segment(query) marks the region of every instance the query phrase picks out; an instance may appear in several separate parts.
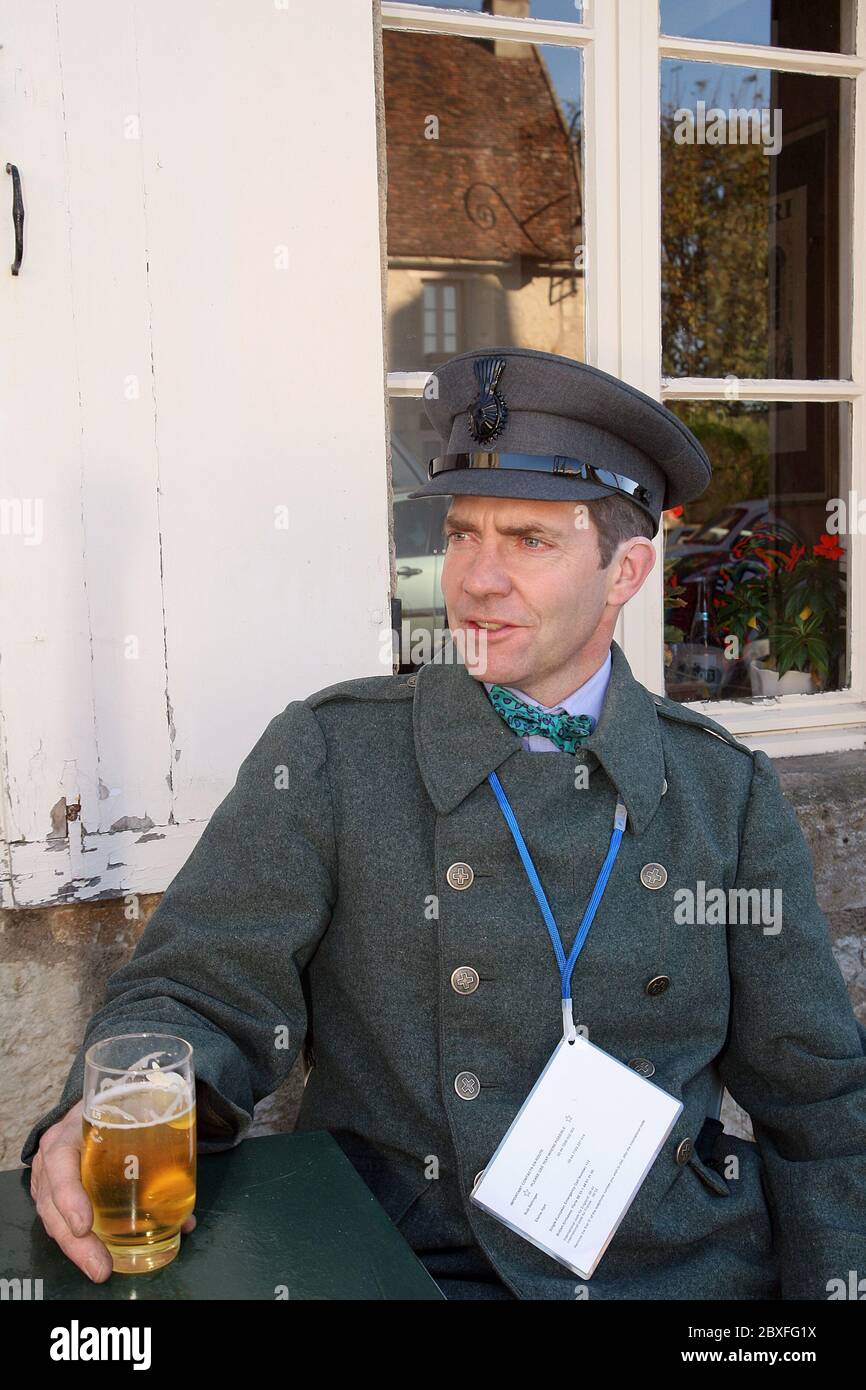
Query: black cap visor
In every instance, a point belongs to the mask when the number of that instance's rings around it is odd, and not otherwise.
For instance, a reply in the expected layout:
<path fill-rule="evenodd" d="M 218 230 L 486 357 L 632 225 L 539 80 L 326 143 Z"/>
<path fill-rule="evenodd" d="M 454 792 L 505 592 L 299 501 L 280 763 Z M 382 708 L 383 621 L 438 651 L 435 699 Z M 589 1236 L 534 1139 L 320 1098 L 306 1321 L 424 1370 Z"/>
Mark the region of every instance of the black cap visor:
<path fill-rule="evenodd" d="M 434 495 L 488 495 L 531 499 L 579 501 L 620 494 L 638 505 L 652 520 L 655 534 L 657 526 L 649 490 L 635 479 L 614 471 L 596 467 L 569 456 L 478 451 L 440 455 L 430 461 L 428 467 L 429 482 L 408 495 L 413 498 Z"/>

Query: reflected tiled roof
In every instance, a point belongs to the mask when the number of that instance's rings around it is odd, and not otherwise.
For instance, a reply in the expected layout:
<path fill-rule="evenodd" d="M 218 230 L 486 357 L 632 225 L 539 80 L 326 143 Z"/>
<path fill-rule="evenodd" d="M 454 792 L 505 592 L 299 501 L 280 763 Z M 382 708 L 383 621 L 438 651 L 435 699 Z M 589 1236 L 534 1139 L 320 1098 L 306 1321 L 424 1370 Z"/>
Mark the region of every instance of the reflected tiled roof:
<path fill-rule="evenodd" d="M 388 182 L 387 191 L 387 228 L 389 257 L 443 258 L 462 261 L 508 260 L 517 255 L 571 264 L 580 235 L 577 149 L 569 150 L 568 114 L 561 108 L 544 59 L 536 46 L 526 46 L 526 57 L 496 55 L 492 41 L 386 30 L 383 35 Z M 439 139 L 425 139 L 425 123 L 431 114 L 439 118 Z M 579 67 L 575 58 L 574 98 L 579 96 Z"/>

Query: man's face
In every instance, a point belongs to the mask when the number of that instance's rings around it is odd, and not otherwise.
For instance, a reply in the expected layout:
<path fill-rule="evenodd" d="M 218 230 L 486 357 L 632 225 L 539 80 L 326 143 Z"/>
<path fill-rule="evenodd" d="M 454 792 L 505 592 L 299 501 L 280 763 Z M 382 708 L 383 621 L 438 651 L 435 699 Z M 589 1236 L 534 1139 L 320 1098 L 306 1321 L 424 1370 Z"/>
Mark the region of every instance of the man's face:
<path fill-rule="evenodd" d="M 476 678 L 516 687 L 548 704 L 577 686 L 582 668 L 597 669 L 607 651 L 620 607 L 640 586 L 655 561 L 654 547 L 647 539 L 623 543 L 607 569 L 601 570 L 596 528 L 588 507 L 566 501 L 544 501 L 474 496 L 454 496 L 445 523 L 446 549 L 441 582 L 450 628 L 455 633 L 467 667 Z M 504 625 L 497 630 L 480 628 L 484 621 Z M 622 562 L 623 551 L 630 551 L 635 560 Z"/>

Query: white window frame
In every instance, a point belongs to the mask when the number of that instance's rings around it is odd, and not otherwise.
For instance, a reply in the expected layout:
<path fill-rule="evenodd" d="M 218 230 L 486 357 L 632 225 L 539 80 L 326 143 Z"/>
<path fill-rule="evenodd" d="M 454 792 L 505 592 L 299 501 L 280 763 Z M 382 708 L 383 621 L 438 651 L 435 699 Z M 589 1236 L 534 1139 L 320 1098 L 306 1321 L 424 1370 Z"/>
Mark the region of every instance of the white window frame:
<path fill-rule="evenodd" d="M 382 1 L 382 27 L 441 35 L 475 36 L 580 47 L 584 55 L 584 208 L 586 283 L 586 361 L 618 376 L 660 401 L 728 399 L 730 388 L 726 379 L 665 379 L 661 372 L 660 62 L 667 57 L 854 79 L 854 104 L 862 119 L 854 122 L 853 201 L 848 247 L 866 247 L 866 148 L 862 113 L 866 112 L 866 0 L 858 0 L 855 56 L 731 42 L 713 42 L 659 35 L 658 0 L 585 0 L 582 24 L 495 16 Z M 749 746 L 777 757 L 866 747 L 866 567 L 862 539 L 852 530 L 848 538 L 851 687 L 843 691 L 753 699 L 690 702 L 690 707 L 708 714 Z M 851 251 L 852 303 L 851 379 L 738 381 L 738 399 L 850 402 L 851 408 L 851 488 L 858 498 L 866 498 L 866 438 L 863 387 L 866 352 L 866 274 Z M 663 642 L 663 536 L 656 536 L 657 564 L 641 590 L 622 610 L 615 634 L 638 680 L 657 693 L 664 693 Z M 428 372 L 390 372 L 387 379 L 390 398 L 421 397 Z"/>

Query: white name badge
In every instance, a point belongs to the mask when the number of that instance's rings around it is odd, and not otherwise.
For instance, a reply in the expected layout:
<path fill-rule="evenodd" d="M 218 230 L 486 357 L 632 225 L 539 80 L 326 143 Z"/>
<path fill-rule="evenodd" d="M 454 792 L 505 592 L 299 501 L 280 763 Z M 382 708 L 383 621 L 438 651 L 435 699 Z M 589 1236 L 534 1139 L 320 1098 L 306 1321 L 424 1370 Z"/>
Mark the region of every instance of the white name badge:
<path fill-rule="evenodd" d="M 470 1195 L 473 1202 L 582 1278 L 590 1278 L 683 1109 L 682 1103 L 578 1034 L 573 1044 L 562 1038 Z"/>

